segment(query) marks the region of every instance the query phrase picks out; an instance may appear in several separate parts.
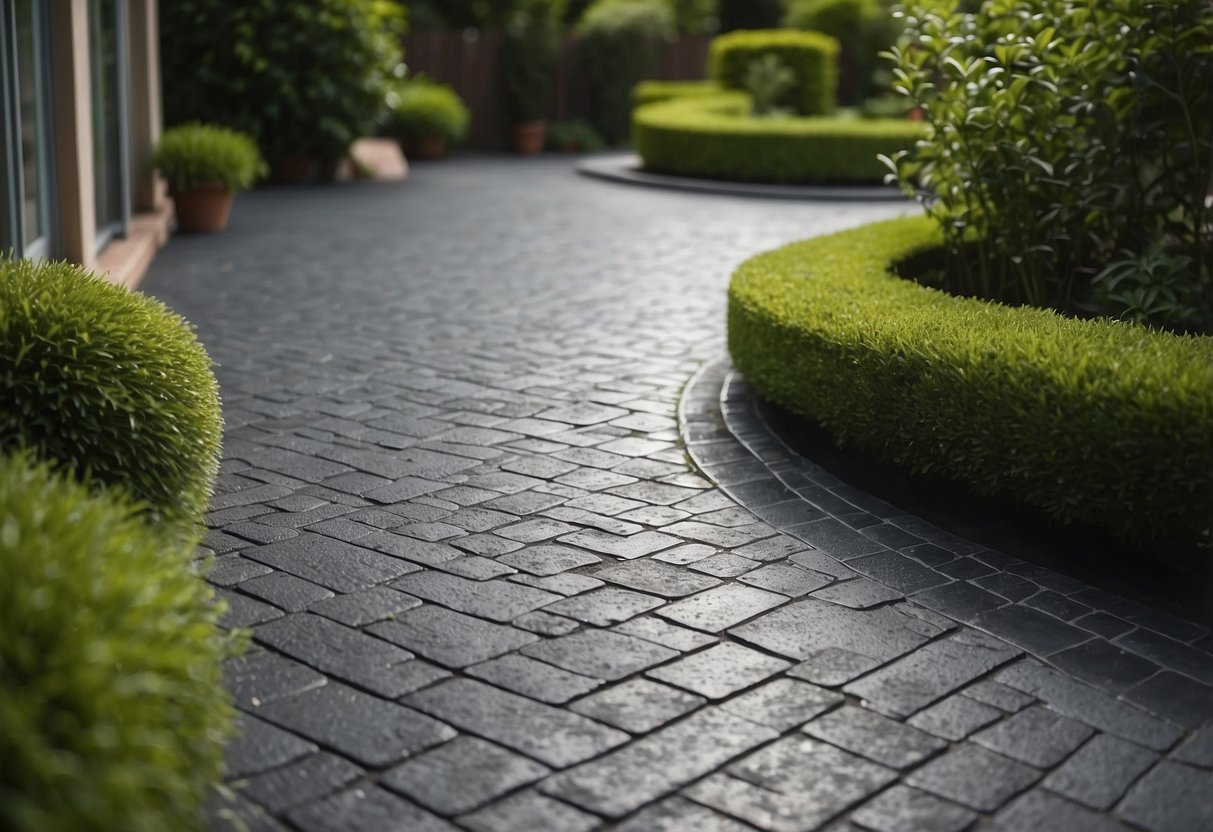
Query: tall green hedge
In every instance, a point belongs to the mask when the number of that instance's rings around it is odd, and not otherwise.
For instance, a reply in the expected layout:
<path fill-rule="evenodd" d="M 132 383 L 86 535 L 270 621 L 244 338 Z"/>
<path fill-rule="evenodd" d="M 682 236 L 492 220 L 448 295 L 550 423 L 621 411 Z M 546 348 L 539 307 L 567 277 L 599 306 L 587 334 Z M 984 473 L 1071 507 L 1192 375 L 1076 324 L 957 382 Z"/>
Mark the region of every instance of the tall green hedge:
<path fill-rule="evenodd" d="M 772 54 L 794 73 L 795 83 L 783 97 L 775 102 L 779 106 L 787 107 L 804 116 L 829 114 L 837 104 L 839 43 L 835 38 L 815 32 L 774 29 L 770 30 L 742 30 L 714 38 L 710 45 L 708 75 L 730 89 L 744 89 L 746 73 L 752 62 L 763 55 Z"/>
<path fill-rule="evenodd" d="M 1010 495 L 1061 520 L 1097 524 L 1131 538 L 1209 528 L 1213 516 L 1213 338 L 1177 336 L 1107 319 L 1079 320 L 1041 309 L 1008 306 L 946 294 L 891 274 L 889 265 L 940 247 L 942 235 L 929 219 L 910 217 L 796 244 L 749 260 L 736 272 L 729 290 L 729 347 L 736 365 L 765 396 L 817 422 L 842 443 L 863 448 L 912 468 L 966 483 L 981 493 Z"/>
<path fill-rule="evenodd" d="M 157 532 L 138 516 L 134 507 L 89 490 L 20 454 L 0 459 L 0 711 L 0 827 L 8 832 L 186 832 L 203 828 L 202 805 L 220 774 L 223 742 L 229 734 L 232 711 L 221 677 L 220 662 L 231 644 L 216 626 L 222 609 L 203 580 L 191 571 L 189 547 Z"/>
<path fill-rule="evenodd" d="M 633 114 L 633 143 L 646 168 L 658 172 L 735 181 L 793 184 L 880 184 L 886 171 L 878 158 L 907 148 L 924 134 L 921 124 L 898 119 L 862 119 L 854 117 L 783 118 L 750 118 L 748 96 L 738 92 L 724 94 L 678 98 L 640 107 Z"/>
<path fill-rule="evenodd" d="M 71 264 L 0 260 L 0 453 L 24 447 L 97 485 L 119 486 L 147 505 L 150 514 L 184 524 L 196 523 L 205 510 L 217 471 L 221 429 L 218 389 L 209 358 L 186 321 L 155 300 L 108 283 Z"/>

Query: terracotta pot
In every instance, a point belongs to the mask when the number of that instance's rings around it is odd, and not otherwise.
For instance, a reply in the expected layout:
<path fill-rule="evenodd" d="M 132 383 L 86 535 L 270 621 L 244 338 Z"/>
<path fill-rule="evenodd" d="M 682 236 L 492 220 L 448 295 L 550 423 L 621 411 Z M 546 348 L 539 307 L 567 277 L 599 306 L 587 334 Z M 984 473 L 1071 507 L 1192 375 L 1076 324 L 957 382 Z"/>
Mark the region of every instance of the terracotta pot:
<path fill-rule="evenodd" d="M 428 136 L 410 143 L 409 155 L 419 160 L 436 160 L 444 158 L 446 154 L 445 140 L 440 136 Z"/>
<path fill-rule="evenodd" d="M 513 140 L 515 153 L 522 155 L 535 155 L 543 151 L 547 129 L 547 122 L 543 120 L 521 123 L 513 125 Z"/>
<path fill-rule="evenodd" d="M 313 161 L 311 156 L 303 154 L 294 154 L 275 159 L 271 166 L 271 180 L 276 183 L 283 184 L 302 184 L 310 181 L 312 177 Z"/>
<path fill-rule="evenodd" d="M 233 192 L 222 182 L 209 182 L 200 184 L 190 189 L 173 194 L 178 230 L 187 233 L 210 233 L 222 231 L 226 227 L 234 197 Z"/>

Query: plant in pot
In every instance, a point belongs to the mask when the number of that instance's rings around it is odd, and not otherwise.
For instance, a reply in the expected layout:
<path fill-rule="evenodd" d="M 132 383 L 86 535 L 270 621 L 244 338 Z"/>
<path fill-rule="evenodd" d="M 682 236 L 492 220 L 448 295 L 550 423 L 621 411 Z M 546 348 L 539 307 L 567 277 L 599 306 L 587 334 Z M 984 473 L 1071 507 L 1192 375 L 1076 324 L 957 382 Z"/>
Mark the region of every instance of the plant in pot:
<path fill-rule="evenodd" d="M 513 143 L 516 153 L 533 156 L 543 149 L 547 129 L 546 114 L 561 46 L 561 26 L 566 0 L 523 0 L 509 21 L 504 46 L 504 74 L 508 107 L 513 120 Z"/>
<path fill-rule="evenodd" d="M 461 99 L 449 86 L 435 82 L 423 76 L 416 76 L 397 84 L 388 94 L 388 113 L 384 127 L 384 133 L 399 140 L 408 156 L 421 159 L 441 159 L 449 149 L 463 140 L 467 135 L 470 118 L 469 112 Z"/>
<path fill-rule="evenodd" d="M 178 228 L 184 232 L 218 232 L 226 228 L 234 193 L 248 189 L 265 171 L 265 166 L 256 144 L 250 136 L 230 129 L 201 123 L 190 123 L 166 130 L 153 153 L 151 163 L 166 179 L 175 203 Z"/>

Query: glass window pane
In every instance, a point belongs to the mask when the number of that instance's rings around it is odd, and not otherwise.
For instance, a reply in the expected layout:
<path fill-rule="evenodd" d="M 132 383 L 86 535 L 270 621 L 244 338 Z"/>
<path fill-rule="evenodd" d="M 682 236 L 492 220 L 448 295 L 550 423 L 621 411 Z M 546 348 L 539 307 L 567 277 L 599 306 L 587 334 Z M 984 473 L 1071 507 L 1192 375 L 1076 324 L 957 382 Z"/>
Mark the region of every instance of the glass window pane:
<path fill-rule="evenodd" d="M 96 216 L 98 229 L 104 229 L 122 225 L 124 221 L 123 183 L 125 174 L 124 150 L 122 144 L 122 103 L 119 53 L 120 43 L 118 0 L 93 0 L 90 4 L 90 37 Z"/>
<path fill-rule="evenodd" d="M 17 53 L 17 93 L 21 159 L 20 177 L 23 191 L 21 210 L 23 225 L 22 237 L 26 247 L 46 234 L 47 162 L 45 155 L 49 149 L 49 136 L 44 135 L 46 122 L 42 52 L 42 36 L 37 0 L 16 0 L 15 6 Z"/>

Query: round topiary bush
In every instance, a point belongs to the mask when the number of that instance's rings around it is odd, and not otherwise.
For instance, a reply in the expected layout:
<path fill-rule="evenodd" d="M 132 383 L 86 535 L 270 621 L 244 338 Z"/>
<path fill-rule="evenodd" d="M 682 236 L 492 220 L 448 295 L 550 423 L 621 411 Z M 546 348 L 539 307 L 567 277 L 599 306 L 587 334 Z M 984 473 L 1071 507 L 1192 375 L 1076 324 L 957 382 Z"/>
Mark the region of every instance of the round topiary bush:
<path fill-rule="evenodd" d="M 135 508 L 109 495 L 91 495 L 85 487 L 20 454 L 0 459 L 0 650 L 0 827 L 11 832 L 156 832 L 201 828 L 201 806 L 221 772 L 222 744 L 230 732 L 232 710 L 221 677 L 220 662 L 233 642 L 215 626 L 222 609 L 203 580 L 190 569 L 190 551 L 142 522 Z"/>
<path fill-rule="evenodd" d="M 831 36 L 817 32 L 776 29 L 772 30 L 741 30 L 713 38 L 709 48 L 708 76 L 729 89 L 745 89 L 747 74 L 753 62 L 767 55 L 772 55 L 792 72 L 793 82 L 775 104 L 792 110 L 802 116 L 826 115 L 832 112 L 837 104 L 839 42 Z"/>
<path fill-rule="evenodd" d="M 187 524 L 197 522 L 205 510 L 217 472 L 221 433 L 221 419 L 217 385 L 209 358 L 186 321 L 155 300 L 114 286 L 71 264 L 0 260 L 0 452 L 29 447 L 39 459 L 56 463 L 88 482 L 120 487 L 145 504 L 154 517 Z"/>
<path fill-rule="evenodd" d="M 257 146 L 249 135 L 214 125 L 192 122 L 165 130 L 152 155 L 151 163 L 165 178 L 174 192 L 184 191 L 205 183 L 220 182 L 233 192 L 247 190 L 266 169 Z"/>
<path fill-rule="evenodd" d="M 453 147 L 466 137 L 470 123 L 470 113 L 462 100 L 451 87 L 420 76 L 397 84 L 388 96 L 389 111 L 384 126 L 384 132 L 406 144 L 413 144 L 430 139 L 440 140 L 444 150 Z"/>

